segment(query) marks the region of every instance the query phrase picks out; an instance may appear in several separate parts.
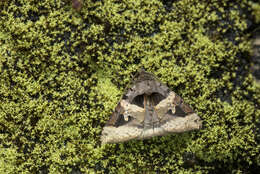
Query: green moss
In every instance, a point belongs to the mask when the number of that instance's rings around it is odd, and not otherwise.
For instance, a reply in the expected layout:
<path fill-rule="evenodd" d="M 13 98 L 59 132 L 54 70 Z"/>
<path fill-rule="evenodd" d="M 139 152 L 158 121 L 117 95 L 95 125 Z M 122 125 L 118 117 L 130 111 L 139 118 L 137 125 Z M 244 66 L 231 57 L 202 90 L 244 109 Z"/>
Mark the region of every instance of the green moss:
<path fill-rule="evenodd" d="M 250 4 L 252 7 L 253 11 L 252 11 L 254 18 L 255 16 L 255 21 L 256 23 L 260 23 L 260 4 L 259 3 L 255 3 L 251 2 Z"/>
<path fill-rule="evenodd" d="M 260 164 L 259 149 L 260 138 L 257 127 L 260 121 L 260 87 L 253 79 L 249 71 L 251 60 L 249 54 L 251 47 L 247 35 L 251 13 L 256 16 L 259 4 L 244 1 L 237 3 L 226 1 L 205 3 L 200 1 L 133 1 L 97 1 L 85 0 L 80 11 L 73 9 L 70 1 L 49 0 L 45 1 L 27 1 L 23 0 L 11 1 L 6 0 L 0 3 L 1 20 L 0 25 L 0 140 L 0 173 L 68 173 L 72 172 L 95 173 L 197 173 L 223 172 L 222 167 L 227 173 L 254 172 Z M 135 73 L 141 66 L 157 76 L 194 108 L 203 120 L 203 129 L 198 131 L 153 138 L 145 141 L 132 141 L 124 143 L 100 146 L 100 136 L 102 129 Z"/>

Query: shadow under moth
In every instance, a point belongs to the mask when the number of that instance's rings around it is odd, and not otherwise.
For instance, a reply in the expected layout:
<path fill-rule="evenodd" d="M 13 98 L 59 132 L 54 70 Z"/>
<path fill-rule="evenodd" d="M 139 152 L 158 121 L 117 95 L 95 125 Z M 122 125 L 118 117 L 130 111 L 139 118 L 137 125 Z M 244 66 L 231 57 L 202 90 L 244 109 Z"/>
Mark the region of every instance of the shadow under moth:
<path fill-rule="evenodd" d="M 165 85 L 160 82 L 153 75 L 141 70 L 133 81 L 132 86 L 128 89 L 119 102 L 107 123 L 106 124 L 103 129 L 101 139 L 102 144 L 111 143 L 123 142 L 134 139 L 145 139 L 157 136 L 166 135 L 170 133 L 179 133 L 202 128 L 202 122 L 199 116 L 188 105 L 183 102 L 182 98 L 172 91 Z"/>

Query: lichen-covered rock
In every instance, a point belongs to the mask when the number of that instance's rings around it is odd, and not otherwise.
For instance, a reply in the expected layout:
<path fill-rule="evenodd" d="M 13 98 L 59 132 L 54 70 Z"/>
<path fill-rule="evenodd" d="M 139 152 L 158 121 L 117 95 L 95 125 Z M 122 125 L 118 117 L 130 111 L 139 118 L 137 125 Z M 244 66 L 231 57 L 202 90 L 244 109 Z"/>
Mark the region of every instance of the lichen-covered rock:
<path fill-rule="evenodd" d="M 213 1 L 183 0 L 177 1 L 155 0 L 130 0 L 126 1 L 106 0 L 78 0 L 81 4 L 80 8 L 74 9 L 70 0 L 13 0 L 0 1 L 0 156 L 0 173 L 173 173 L 253 173 L 260 170 L 259 142 L 260 86 L 254 79 L 250 71 L 252 60 L 252 46 L 249 39 L 250 32 L 259 26 L 259 3 L 247 0 L 239 1 Z M 101 146 L 100 137 L 101 131 L 133 75 L 141 66 L 157 76 L 189 104 L 203 120 L 203 129 L 199 131 L 153 138 L 149 140 L 138 140 L 120 144 Z"/>

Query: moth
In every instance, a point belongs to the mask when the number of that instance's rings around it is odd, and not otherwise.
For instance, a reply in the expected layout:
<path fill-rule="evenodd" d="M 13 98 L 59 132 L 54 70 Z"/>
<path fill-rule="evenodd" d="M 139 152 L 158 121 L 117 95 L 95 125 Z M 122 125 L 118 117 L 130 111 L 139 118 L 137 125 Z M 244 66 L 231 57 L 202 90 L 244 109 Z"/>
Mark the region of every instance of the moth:
<path fill-rule="evenodd" d="M 131 86 L 122 97 L 111 116 L 104 127 L 102 132 L 101 139 L 102 144 L 123 142 L 135 139 L 147 139 L 156 136 L 166 135 L 172 133 L 179 133 L 202 128 L 202 122 L 199 116 L 193 111 L 189 105 L 185 104 L 181 97 L 164 85 L 151 74 L 143 70 L 141 70 L 133 81 Z"/>

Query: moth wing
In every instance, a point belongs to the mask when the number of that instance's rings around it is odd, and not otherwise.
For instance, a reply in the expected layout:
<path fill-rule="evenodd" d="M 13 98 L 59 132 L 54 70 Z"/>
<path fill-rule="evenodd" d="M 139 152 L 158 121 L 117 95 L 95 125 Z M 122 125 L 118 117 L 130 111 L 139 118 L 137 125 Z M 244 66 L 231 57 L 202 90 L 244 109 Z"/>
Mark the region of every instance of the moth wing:
<path fill-rule="evenodd" d="M 169 109 L 169 111 L 163 116 L 162 121 L 164 124 L 161 125 L 164 130 L 171 133 L 177 133 L 184 132 L 192 130 L 200 129 L 202 126 L 202 122 L 200 118 L 192 109 L 189 105 L 183 102 L 182 98 L 177 95 L 176 94 L 172 102 L 172 104 L 173 108 Z"/>
<path fill-rule="evenodd" d="M 107 123 L 103 129 L 101 137 L 101 140 L 102 144 L 111 143 L 122 142 L 127 141 L 133 139 L 138 139 L 140 136 L 143 130 L 143 126 L 141 122 L 144 118 L 143 113 L 144 115 L 144 110 L 141 108 L 134 105 L 128 104 L 125 107 L 126 103 L 123 102 L 123 107 L 121 101 L 117 106 L 115 110 L 112 114 L 110 118 Z"/>

